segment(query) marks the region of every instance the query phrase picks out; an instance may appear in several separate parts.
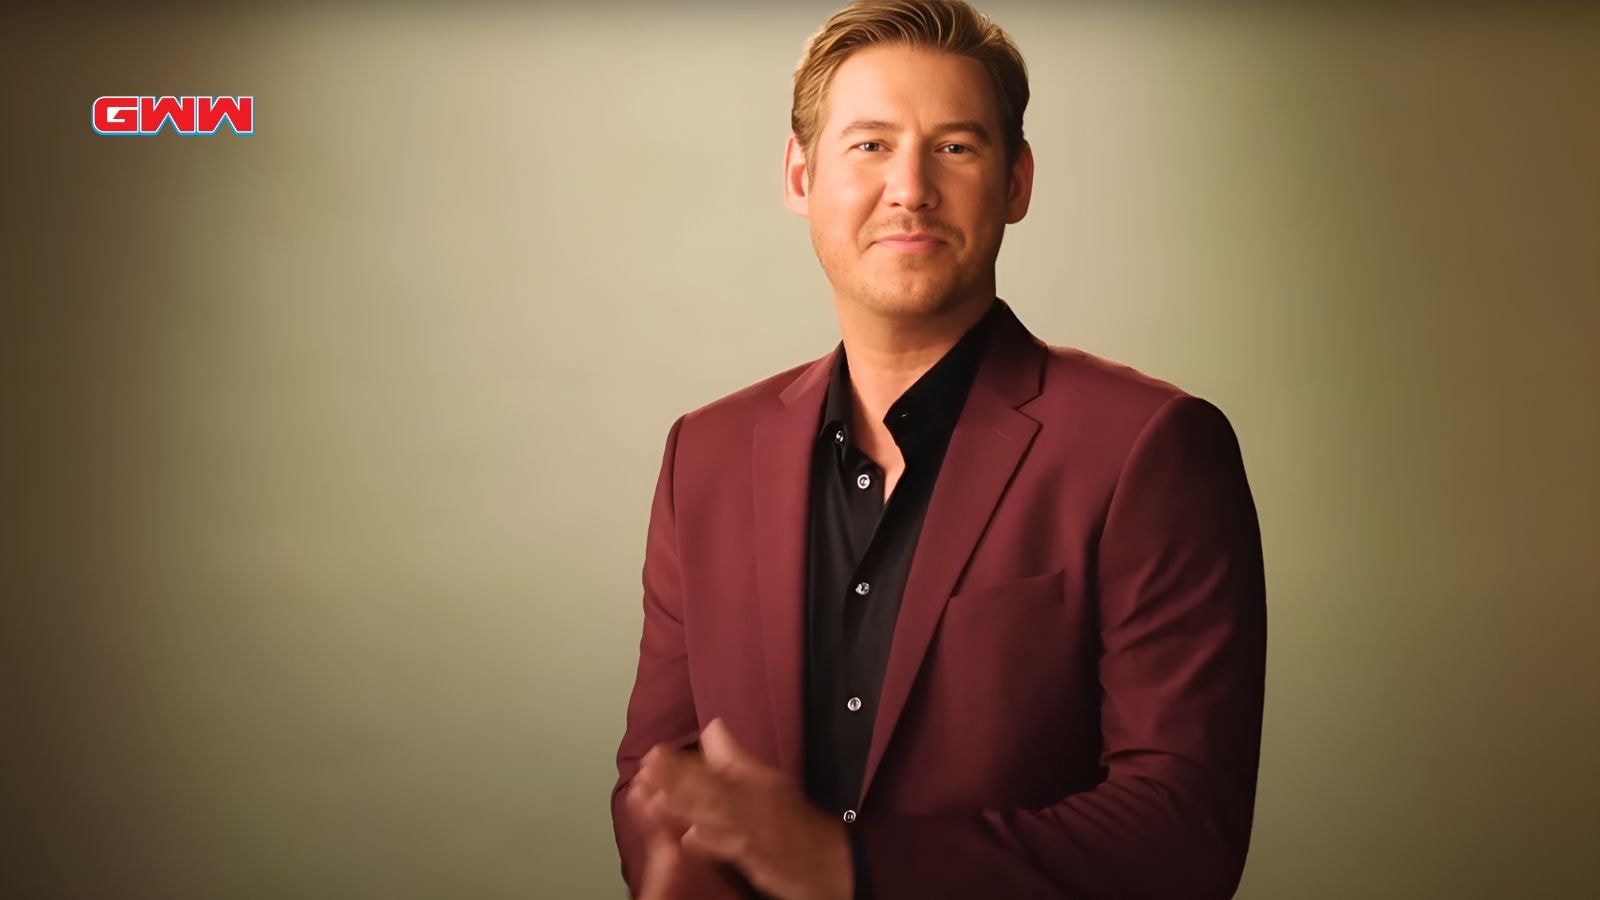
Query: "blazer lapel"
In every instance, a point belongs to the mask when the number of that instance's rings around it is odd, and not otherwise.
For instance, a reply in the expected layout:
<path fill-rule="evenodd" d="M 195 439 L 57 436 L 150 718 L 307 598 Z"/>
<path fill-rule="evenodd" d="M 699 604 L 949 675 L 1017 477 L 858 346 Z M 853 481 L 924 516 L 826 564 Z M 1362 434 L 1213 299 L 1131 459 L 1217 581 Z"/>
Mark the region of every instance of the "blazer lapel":
<path fill-rule="evenodd" d="M 929 505 L 908 576 L 891 643 L 870 744 L 860 798 L 864 801 L 910 692 L 947 601 L 1005 489 L 1040 426 L 1017 408 L 1039 394 L 1045 350 L 1007 308 L 991 339 L 991 343 L 951 437 Z"/>
<path fill-rule="evenodd" d="M 774 721 L 779 767 L 801 784 L 804 776 L 803 722 L 806 609 L 809 486 L 812 451 L 819 427 L 822 405 L 837 350 L 808 367 L 779 397 L 783 405 L 755 426 L 753 441 L 753 487 L 756 578 L 770 703 Z"/>

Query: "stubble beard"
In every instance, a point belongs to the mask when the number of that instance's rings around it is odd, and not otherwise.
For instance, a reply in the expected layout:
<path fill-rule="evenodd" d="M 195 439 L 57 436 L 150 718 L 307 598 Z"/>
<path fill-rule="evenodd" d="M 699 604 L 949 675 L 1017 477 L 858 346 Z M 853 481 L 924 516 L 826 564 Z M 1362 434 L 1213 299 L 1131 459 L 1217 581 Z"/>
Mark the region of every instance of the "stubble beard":
<path fill-rule="evenodd" d="M 974 273 L 968 271 L 954 256 L 960 245 L 948 244 L 927 255 L 898 254 L 880 247 L 869 246 L 859 252 L 852 246 L 826 246 L 818 241 L 817 256 L 838 297 L 874 315 L 893 320 L 920 320 L 939 317 L 972 300 L 972 293 L 981 287 Z"/>
<path fill-rule="evenodd" d="M 859 305 L 876 314 L 887 318 L 912 319 L 937 316 L 957 305 L 964 295 L 962 275 L 949 260 L 912 258 L 874 261 L 873 271 L 862 271 L 866 265 L 854 273 L 854 285 L 848 292 Z M 937 255 L 950 252 L 942 249 Z"/>

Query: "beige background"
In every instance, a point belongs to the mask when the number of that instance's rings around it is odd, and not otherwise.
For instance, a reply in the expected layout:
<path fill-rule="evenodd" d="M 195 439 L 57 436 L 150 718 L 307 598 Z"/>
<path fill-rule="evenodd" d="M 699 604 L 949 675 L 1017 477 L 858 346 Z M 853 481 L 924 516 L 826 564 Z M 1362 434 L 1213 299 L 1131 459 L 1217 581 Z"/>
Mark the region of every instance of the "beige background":
<path fill-rule="evenodd" d="M 726 5 L 382 10 L 364 5 L 219 18 L 7 15 L 0 66 L 12 105 L 4 152 L 0 616 L 1 894 L 8 897 L 253 898 L 621 897 L 606 801 L 636 649 L 644 520 L 665 430 L 676 414 L 831 347 L 835 324 L 804 226 L 779 201 L 791 66 L 831 2 L 768 10 Z M 1267 711 L 1255 837 L 1241 898 L 1592 897 L 1600 806 L 1597 339 L 1600 335 L 1600 27 L 1573 12 L 1437 14 L 1139 13 L 994 3 L 1031 63 L 1035 99 L 1027 121 L 1040 172 L 1031 216 L 1007 235 L 999 289 L 1039 335 L 1125 361 L 1216 401 L 1239 429 L 1265 535 L 1271 624 Z M 255 94 L 257 135 L 113 140 L 89 132 L 91 98 L 119 93 Z"/>

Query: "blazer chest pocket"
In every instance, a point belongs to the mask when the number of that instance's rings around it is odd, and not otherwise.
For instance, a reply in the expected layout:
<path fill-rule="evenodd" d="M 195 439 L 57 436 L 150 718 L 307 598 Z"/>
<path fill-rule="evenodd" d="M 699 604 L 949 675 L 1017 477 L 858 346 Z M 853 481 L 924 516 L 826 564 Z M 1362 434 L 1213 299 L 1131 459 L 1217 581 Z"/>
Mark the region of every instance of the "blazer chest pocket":
<path fill-rule="evenodd" d="M 1059 721 L 1085 683 L 1080 676 L 1093 663 L 1091 636 L 1084 623 L 1085 607 L 1065 569 L 1017 580 L 978 586 L 950 597 L 934 643 L 930 690 L 940 698 L 935 705 L 971 716 L 1001 716 L 988 722 L 1010 722 L 1022 734 L 1042 721 Z"/>
<path fill-rule="evenodd" d="M 949 598 L 946 614 L 986 616 L 1001 615 L 1029 610 L 1048 612 L 1052 610 L 1061 611 L 1066 599 L 1063 569 L 1021 579 L 965 589 Z"/>

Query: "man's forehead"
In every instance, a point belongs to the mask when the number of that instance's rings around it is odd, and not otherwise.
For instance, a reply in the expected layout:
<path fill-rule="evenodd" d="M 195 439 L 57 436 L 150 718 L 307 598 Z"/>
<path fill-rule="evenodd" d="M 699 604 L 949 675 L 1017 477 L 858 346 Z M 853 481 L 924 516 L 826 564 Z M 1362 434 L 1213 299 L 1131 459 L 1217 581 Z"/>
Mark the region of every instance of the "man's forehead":
<path fill-rule="evenodd" d="M 868 122 L 901 126 L 916 124 L 924 126 L 997 121 L 998 113 L 986 70 L 976 60 L 938 51 L 898 46 L 868 48 L 851 55 L 836 70 L 826 95 L 827 131 L 838 134 L 856 123 Z"/>

